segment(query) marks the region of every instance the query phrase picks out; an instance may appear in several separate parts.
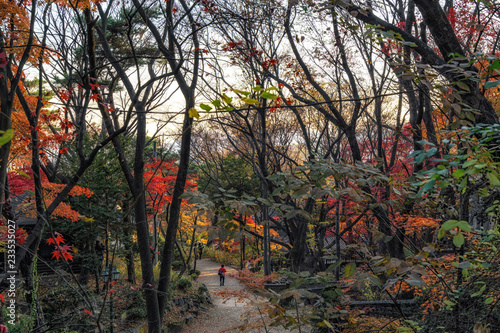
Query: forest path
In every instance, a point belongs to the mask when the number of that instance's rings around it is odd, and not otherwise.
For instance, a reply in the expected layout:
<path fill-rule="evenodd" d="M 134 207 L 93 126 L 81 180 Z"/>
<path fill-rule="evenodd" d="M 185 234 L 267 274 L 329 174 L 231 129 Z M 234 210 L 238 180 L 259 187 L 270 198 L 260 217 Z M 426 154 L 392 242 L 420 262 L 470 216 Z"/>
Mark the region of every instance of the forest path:
<path fill-rule="evenodd" d="M 196 269 L 202 271 L 197 282 L 204 284 L 210 292 L 213 304 L 205 313 L 202 313 L 188 325 L 184 326 L 183 333 L 209 333 L 232 332 L 241 332 L 236 326 L 244 325 L 246 320 L 248 320 L 246 332 L 266 332 L 265 327 L 256 327 L 253 325 L 260 326 L 257 304 L 259 301 L 248 289 L 235 278 L 229 275 L 237 274 L 237 270 L 226 266 L 227 272 L 224 286 L 219 286 L 219 277 L 217 273 L 221 265 L 207 259 L 197 260 Z M 268 327 L 267 332 L 273 333 L 290 332 L 280 327 Z M 263 315 L 267 318 L 267 313 Z"/>

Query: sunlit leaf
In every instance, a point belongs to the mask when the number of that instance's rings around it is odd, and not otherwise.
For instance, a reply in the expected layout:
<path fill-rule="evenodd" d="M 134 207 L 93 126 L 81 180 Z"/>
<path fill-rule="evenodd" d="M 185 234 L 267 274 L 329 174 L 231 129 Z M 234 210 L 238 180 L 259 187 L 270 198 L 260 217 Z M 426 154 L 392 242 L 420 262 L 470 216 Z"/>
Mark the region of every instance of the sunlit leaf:
<path fill-rule="evenodd" d="M 190 118 L 194 118 L 199 119 L 200 117 L 199 113 L 198 112 L 195 108 L 191 108 L 190 110 L 189 108 L 189 116 Z"/>
<path fill-rule="evenodd" d="M 11 129 L 7 129 L 0 138 L 0 146 L 2 146 L 6 144 L 7 142 L 11 141 L 11 140 L 14 136 L 14 131 Z"/>
<path fill-rule="evenodd" d="M 345 267 L 345 274 L 347 278 L 351 276 L 355 273 L 356 269 L 356 264 L 354 263 L 348 263 Z"/>

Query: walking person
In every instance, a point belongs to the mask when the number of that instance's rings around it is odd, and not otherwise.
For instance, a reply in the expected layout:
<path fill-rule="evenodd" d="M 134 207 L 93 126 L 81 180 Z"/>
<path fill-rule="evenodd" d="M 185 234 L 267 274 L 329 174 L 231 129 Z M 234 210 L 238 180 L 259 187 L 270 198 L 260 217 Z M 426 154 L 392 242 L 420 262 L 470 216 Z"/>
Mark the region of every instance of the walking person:
<path fill-rule="evenodd" d="M 199 259 L 201 260 L 203 251 L 203 245 L 200 241 L 198 244 Z"/>
<path fill-rule="evenodd" d="M 220 278 L 220 286 L 224 286 L 225 280 L 226 269 L 225 269 L 223 264 L 222 264 L 218 271 L 218 274 Z"/>

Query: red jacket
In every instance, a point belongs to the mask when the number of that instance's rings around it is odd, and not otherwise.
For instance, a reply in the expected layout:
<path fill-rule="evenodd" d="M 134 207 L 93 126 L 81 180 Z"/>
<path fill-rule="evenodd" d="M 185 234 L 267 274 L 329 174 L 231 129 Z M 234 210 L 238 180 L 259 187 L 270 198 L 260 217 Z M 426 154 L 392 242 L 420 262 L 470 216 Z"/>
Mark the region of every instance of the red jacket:
<path fill-rule="evenodd" d="M 218 272 L 222 272 L 222 276 L 225 276 L 226 270 L 224 267 L 221 267 Z"/>

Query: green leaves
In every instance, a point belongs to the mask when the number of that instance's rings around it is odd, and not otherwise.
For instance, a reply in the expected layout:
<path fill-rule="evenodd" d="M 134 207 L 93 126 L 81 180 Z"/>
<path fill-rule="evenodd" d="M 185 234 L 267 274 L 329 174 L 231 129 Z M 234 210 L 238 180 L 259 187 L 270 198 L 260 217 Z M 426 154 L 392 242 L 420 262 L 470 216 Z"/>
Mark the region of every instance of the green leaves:
<path fill-rule="evenodd" d="M 496 87 L 500 85 L 500 81 L 498 80 L 494 81 L 489 81 L 484 84 L 484 89 L 490 89 Z"/>
<path fill-rule="evenodd" d="M 351 276 L 355 273 L 356 269 L 356 264 L 354 263 L 348 263 L 345 267 L 345 274 L 347 278 Z"/>
<path fill-rule="evenodd" d="M 462 247 L 465 242 L 465 238 L 462 232 L 471 232 L 471 226 L 467 221 L 447 220 L 441 227 L 438 233 L 438 239 L 442 239 L 446 235 L 446 231 L 454 229 L 459 229 L 452 233 L 453 237 L 453 244 L 458 248 Z"/>
<path fill-rule="evenodd" d="M 2 146 L 4 145 L 12 139 L 14 135 L 14 131 L 11 129 L 9 129 L 4 132 L 5 131 L 0 131 L 0 133 L 4 133 L 3 134 L 0 138 L 0 146 Z"/>
<path fill-rule="evenodd" d="M 459 232 L 453 237 L 453 244 L 458 248 L 462 247 L 465 241 L 463 234 L 462 235 L 461 231 L 457 231 Z"/>
<path fill-rule="evenodd" d="M 487 178 L 492 186 L 500 186 L 500 181 L 498 177 L 498 173 L 496 172 L 488 172 L 486 175 Z"/>
<path fill-rule="evenodd" d="M 206 112 L 210 112 L 212 109 L 213 108 L 208 105 L 201 103 L 200 106 L 200 108 L 206 111 Z"/>
<path fill-rule="evenodd" d="M 261 98 L 268 99 L 276 99 L 278 96 L 274 94 L 267 92 L 262 92 L 260 95 Z"/>
<path fill-rule="evenodd" d="M 260 102 L 258 100 L 250 98 L 242 98 L 242 101 L 247 104 L 252 105 L 259 104 Z"/>
<path fill-rule="evenodd" d="M 264 88 L 259 85 L 256 86 L 252 87 L 250 91 L 241 90 L 237 89 L 234 89 L 231 91 L 238 95 L 240 104 L 243 103 L 247 105 L 254 106 L 260 105 L 262 100 L 276 100 L 279 96 L 271 91 L 279 91 L 280 89 L 273 86 L 268 87 Z M 201 103 L 199 107 L 206 112 L 211 112 L 214 108 L 218 111 L 222 111 L 231 112 L 236 108 L 233 106 L 235 102 L 233 98 L 224 93 L 223 93 L 219 99 L 214 99 L 211 103 L 213 107 L 205 103 Z M 190 111 L 190 118 L 199 118 L 199 115 L 197 111 Z M 240 107 L 248 107 L 243 105 Z"/>
<path fill-rule="evenodd" d="M 465 232 L 469 232 L 471 231 L 471 227 L 468 223 L 467 221 L 449 220 L 448 219 L 441 227 L 441 229 L 447 231 L 456 228 L 458 228 L 464 231 Z"/>

